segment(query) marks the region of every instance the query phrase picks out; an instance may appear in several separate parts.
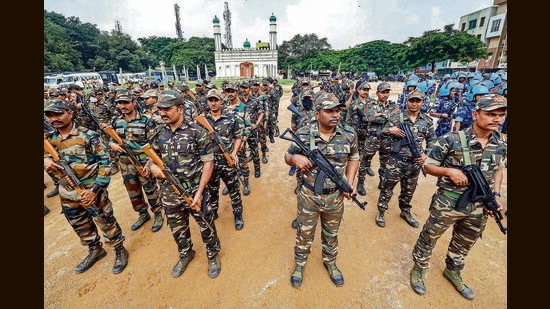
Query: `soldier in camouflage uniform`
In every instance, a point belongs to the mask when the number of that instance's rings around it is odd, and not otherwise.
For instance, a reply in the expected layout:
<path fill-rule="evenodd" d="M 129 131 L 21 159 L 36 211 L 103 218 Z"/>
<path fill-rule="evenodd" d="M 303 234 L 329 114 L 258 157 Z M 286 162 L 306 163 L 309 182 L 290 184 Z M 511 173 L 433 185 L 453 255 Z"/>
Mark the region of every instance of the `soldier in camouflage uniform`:
<path fill-rule="evenodd" d="M 366 105 L 373 100 L 369 98 L 368 92 L 372 88 L 366 81 L 358 86 L 358 97 L 350 103 L 346 116 L 346 123 L 354 128 L 357 132 L 360 157 L 360 165 L 358 173 L 357 191 L 359 195 L 364 196 L 367 194 L 365 186 L 366 173 L 370 176 L 374 176 L 374 173 L 368 164 L 365 154 L 366 154 L 365 146 L 368 135 L 368 122 L 360 116 L 360 112 L 366 117 Z"/>
<path fill-rule="evenodd" d="M 214 169 L 207 188 L 209 192 L 210 199 L 209 202 L 213 212 L 214 219 L 218 218 L 220 178 L 225 182 L 230 196 L 235 222 L 235 228 L 240 231 L 244 226 L 242 214 L 243 209 L 237 170 L 235 166 L 229 166 L 227 161 L 219 147 L 214 149 Z M 237 158 L 237 152 L 242 142 L 241 137 L 244 130 L 244 124 L 241 118 L 236 115 L 232 112 L 223 112 L 221 108 L 222 100 L 221 93 L 217 90 L 211 90 L 207 96 L 207 101 L 210 107 L 210 112 L 204 116 L 212 127 L 223 143 L 223 147 L 232 158 Z"/>
<path fill-rule="evenodd" d="M 250 94 L 250 89 L 248 83 L 245 82 L 241 84 L 240 89 L 242 93 L 239 97 L 239 100 L 246 105 L 246 112 L 248 115 L 250 122 L 250 133 L 247 140 L 248 141 L 248 145 L 254 166 L 254 175 L 257 179 L 261 176 L 261 172 L 259 151 L 259 144 L 260 136 L 263 132 L 264 142 L 265 144 L 265 132 L 263 129 L 262 122 L 264 118 L 264 108 L 263 101 L 258 100 L 258 99 Z M 266 150 L 262 144 L 262 149 L 263 157 L 265 157 Z M 225 90 L 231 89 L 229 85 L 228 85 Z"/>
<path fill-rule="evenodd" d="M 196 105 L 197 105 L 199 109 L 199 113 L 206 113 L 210 110 L 206 101 L 207 90 L 205 88 L 204 81 L 201 79 L 196 80 L 196 81 L 195 87 L 195 91 L 194 95 L 196 100 Z"/>
<path fill-rule="evenodd" d="M 48 136 L 44 135 L 59 154 L 61 159 L 65 160 L 72 169 L 84 188 L 80 195 L 69 183 L 65 177 L 60 178 L 59 195 L 63 213 L 71 226 L 80 239 L 81 244 L 89 247 L 89 253 L 83 261 L 77 265 L 75 272 L 81 273 L 87 270 L 106 255 L 106 251 L 102 247 L 98 227 L 102 232 L 106 243 L 113 247 L 115 251 L 115 260 L 112 271 L 117 274 L 123 271 L 127 265 L 128 259 L 128 251 L 122 246 L 125 239 L 120 226 L 113 214 L 113 205 L 108 196 L 107 188 L 110 182 L 110 170 L 108 157 L 105 151 L 105 146 L 99 134 L 72 122 L 73 112 L 69 104 L 59 100 L 43 109 L 48 122 L 57 129 Z M 62 177 L 62 167 L 54 162 L 48 152 L 44 154 L 44 170 L 57 172 L 59 177 Z"/>
<path fill-rule="evenodd" d="M 301 105 L 302 99 L 302 93 L 308 89 L 311 89 L 311 86 L 308 80 L 305 78 L 299 81 L 294 85 L 300 85 L 295 89 L 293 90 L 293 94 L 290 101 L 298 110 L 302 110 L 303 108 Z M 298 125 L 299 120 L 296 114 L 292 113 L 291 118 L 291 128 L 293 131 L 297 131 Z M 296 166 L 292 165 L 289 171 L 289 176 L 293 176 L 296 172 Z"/>
<path fill-rule="evenodd" d="M 274 96 L 274 101 L 275 105 L 274 109 L 275 113 L 274 112 L 274 117 L 276 121 L 276 130 L 275 135 L 278 136 L 280 135 L 278 124 L 278 112 L 280 104 L 280 100 L 284 93 L 284 91 L 283 87 L 279 84 L 278 85 L 278 81 L 275 77 L 273 80 Z"/>
<path fill-rule="evenodd" d="M 243 121 L 244 125 L 244 130 L 241 138 L 242 142 L 238 150 L 238 154 L 239 167 L 242 172 L 244 185 L 243 194 L 246 196 L 250 194 L 249 179 L 250 171 L 246 154 L 246 145 L 248 140 L 251 139 L 253 144 L 257 147 L 257 142 L 251 138 L 251 127 L 252 125 L 250 113 L 247 105 L 243 102 L 241 100 L 237 94 L 237 87 L 235 83 L 227 83 L 224 93 L 226 94 L 227 104 L 222 104 L 224 113 L 231 111 Z M 259 160 L 257 164 L 259 172 Z M 251 147 L 251 149 L 255 147 Z"/>
<path fill-rule="evenodd" d="M 338 230 L 344 211 L 344 197 L 348 199 L 355 193 L 355 188 L 351 194 L 340 191 L 330 179 L 324 180 L 323 193 L 319 195 L 313 194 L 313 182 L 319 171 L 318 167 L 313 167 L 308 158 L 296 144 L 292 142 L 285 155 L 285 162 L 289 165 L 294 165 L 303 171 L 303 186 L 298 195 L 298 203 L 297 216 L 299 225 L 296 235 L 296 243 L 294 249 L 295 266 L 290 278 L 292 286 L 298 287 L 302 284 L 303 270 L 310 252 L 317 224 L 320 219 L 322 231 L 321 236 L 323 262 L 328 271 L 330 278 L 336 286 L 344 285 L 344 277 L 336 265 L 336 257 L 338 253 Z M 296 133 L 300 140 L 313 149 L 319 149 L 338 172 L 345 175 L 352 187 L 359 165 L 359 154 L 356 134 L 352 127 L 339 125 L 340 111 L 341 104 L 334 94 L 327 93 L 317 97 L 315 101 L 315 116 L 317 121 L 299 129 Z"/>
<path fill-rule="evenodd" d="M 424 103 L 424 93 L 419 90 L 414 90 L 407 96 L 407 113 L 398 112 L 391 114 L 388 123 L 382 130 L 381 134 L 392 137 L 391 151 L 381 183 L 381 189 L 377 204 L 378 209 L 378 213 L 375 220 L 376 224 L 381 227 L 385 227 L 384 213 L 388 208 L 388 204 L 393 194 L 393 188 L 400 182 L 401 191 L 398 199 L 399 207 L 401 210 L 400 217 L 406 221 L 412 227 L 417 228 L 419 224 L 412 215 L 410 202 L 416 189 L 419 173 L 427 157 L 426 153 L 434 143 L 436 138 L 434 131 L 432 118 L 425 114 L 419 111 Z M 413 158 L 411 150 L 407 147 L 402 145 L 405 134 L 399 127 L 400 122 L 407 124 L 410 128 L 417 146 L 419 147 L 418 151 L 422 154 L 420 158 Z M 422 145 L 424 141 L 426 144 L 426 151 L 422 151 Z"/>
<path fill-rule="evenodd" d="M 429 207 L 430 215 L 423 227 L 412 253 L 414 265 L 410 275 L 410 283 L 415 292 L 421 295 L 426 293 L 425 278 L 432 252 L 438 240 L 451 226 L 452 234 L 445 261 L 446 267 L 443 274 L 466 299 L 474 299 L 474 293 L 462 280 L 460 273 L 464 266 L 465 258 L 485 229 L 488 216 L 481 201 L 469 203 L 465 209 L 457 210 L 455 206 L 459 197 L 468 187 L 468 179 L 461 170 L 451 166 L 463 166 L 471 164 L 479 166 L 489 185 L 494 192 L 499 212 L 503 207 L 499 199 L 503 175 L 504 162 L 507 156 L 507 139 L 497 131 L 505 119 L 507 110 L 507 102 L 505 98 L 496 94 L 490 94 L 482 97 L 477 103 L 473 114 L 474 124 L 463 131 L 463 137 L 457 132 L 451 132 L 439 138 L 428 154 L 425 170 L 428 174 L 438 177 L 437 184 L 437 189 L 433 196 Z"/>
<path fill-rule="evenodd" d="M 153 233 L 161 229 L 164 220 L 162 214 L 162 206 L 157 186 L 156 180 L 150 172 L 145 168 L 145 175 L 141 175 L 125 153 L 122 147 L 118 145 L 116 141 L 111 138 L 110 143 L 110 147 L 118 152 L 119 164 L 123 177 L 123 181 L 133 208 L 139 215 L 138 219 L 131 227 L 132 232 L 138 229 L 145 223 L 151 219 L 147 209 L 148 205 L 145 200 L 144 193 L 154 214 L 154 221 L 152 227 Z M 113 120 L 113 128 L 120 137 L 130 148 L 137 159 L 144 165 L 147 161 L 147 156 L 140 147 L 145 145 L 152 136 L 157 125 L 154 120 L 143 114 L 135 110 L 136 100 L 130 92 L 118 91 L 117 95 L 116 102 L 123 115 Z"/>
<path fill-rule="evenodd" d="M 389 100 L 391 88 L 390 84 L 386 82 L 382 82 L 377 87 L 376 95 L 378 100 L 374 100 L 367 103 L 365 114 L 367 123 L 367 137 L 365 142 L 363 158 L 365 161 L 365 167 L 368 174 L 371 169 L 372 163 L 372 159 L 378 151 L 380 165 L 378 171 L 378 173 L 380 180 L 378 187 L 380 190 L 381 179 L 385 172 L 387 162 L 389 158 L 391 150 L 391 139 L 380 134 L 382 130 L 387 123 L 392 112 L 399 112 L 399 108 L 396 102 Z"/>
<path fill-rule="evenodd" d="M 277 121 L 278 105 L 274 88 L 271 84 L 271 78 L 266 78 L 268 79 L 263 80 L 262 84 L 260 88 L 264 97 L 266 99 L 264 104 L 266 111 L 263 123 L 264 129 L 269 137 L 271 143 L 275 143 L 274 136 L 277 131 Z M 261 145 L 264 146 L 264 144 Z M 264 147 L 267 148 L 267 146 Z"/>
<path fill-rule="evenodd" d="M 183 115 L 184 107 L 181 99 L 177 92 L 169 90 L 165 90 L 159 93 L 159 101 L 157 105 L 165 124 L 157 129 L 157 133 L 152 137 L 150 143 L 154 151 L 158 153 L 165 165 L 187 190 L 186 195 L 192 199 L 191 206 L 178 194 L 174 191 L 169 181 L 165 180 L 161 183 L 162 204 L 173 236 L 178 246 L 179 258 L 171 273 L 174 278 L 182 275 L 188 264 L 195 257 L 189 223 L 189 215 L 193 216 L 199 227 L 202 240 L 205 245 L 208 259 L 208 275 L 212 278 L 217 277 L 222 269 L 219 257 L 220 244 L 208 199 L 208 193 L 205 189 L 210 178 L 214 167 L 214 154 L 215 144 L 210 140 L 208 131 L 197 124 L 188 122 Z M 149 160 L 151 171 L 157 178 L 165 178 L 164 174 L 159 167 Z M 201 217 L 200 212 L 207 215 Z M 208 228 L 208 224 L 212 227 L 212 231 Z"/>

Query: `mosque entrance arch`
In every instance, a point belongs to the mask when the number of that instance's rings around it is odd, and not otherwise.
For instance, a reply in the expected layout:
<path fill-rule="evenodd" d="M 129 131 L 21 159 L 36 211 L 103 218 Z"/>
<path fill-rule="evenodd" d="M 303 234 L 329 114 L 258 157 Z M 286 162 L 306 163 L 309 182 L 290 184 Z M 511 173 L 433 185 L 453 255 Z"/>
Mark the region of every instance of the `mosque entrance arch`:
<path fill-rule="evenodd" d="M 248 62 L 244 62 L 240 63 L 240 77 L 248 78 L 252 78 L 254 75 L 254 67 L 253 63 L 246 61 Z"/>

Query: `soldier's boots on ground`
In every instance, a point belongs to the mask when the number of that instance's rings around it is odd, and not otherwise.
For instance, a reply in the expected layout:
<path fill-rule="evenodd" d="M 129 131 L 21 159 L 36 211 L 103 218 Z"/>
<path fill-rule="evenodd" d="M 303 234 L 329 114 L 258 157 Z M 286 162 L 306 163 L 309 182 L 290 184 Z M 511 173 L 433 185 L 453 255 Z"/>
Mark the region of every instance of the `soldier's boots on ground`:
<path fill-rule="evenodd" d="M 296 195 L 300 192 L 301 188 L 301 184 L 299 183 L 297 183 L 297 185 L 294 191 L 294 195 L 295 193 Z"/>
<path fill-rule="evenodd" d="M 88 249 L 89 251 L 88 255 L 78 264 L 75 270 L 77 274 L 83 273 L 87 270 L 92 266 L 99 260 L 106 256 L 106 250 L 102 248 L 102 243 L 96 243 L 98 244 L 89 245 Z"/>
<path fill-rule="evenodd" d="M 50 210 L 45 204 L 44 206 L 44 216 L 48 214 L 50 211 Z"/>
<path fill-rule="evenodd" d="M 226 195 L 229 194 L 228 189 L 226 186 L 222 191 L 222 195 Z"/>
<path fill-rule="evenodd" d="M 260 165 L 258 165 L 256 166 L 255 164 L 254 169 L 254 174 L 255 178 L 259 178 L 261 176 L 261 172 Z"/>
<path fill-rule="evenodd" d="M 218 210 L 214 210 L 212 211 L 213 215 L 212 214 L 213 218 L 212 220 L 216 220 L 218 217 Z"/>
<path fill-rule="evenodd" d="M 271 135 L 269 137 L 271 143 L 275 143 L 274 137 L 275 136 Z"/>
<path fill-rule="evenodd" d="M 414 218 L 411 213 L 410 210 L 403 210 L 402 212 L 401 210 L 400 217 L 403 219 L 411 226 L 415 228 L 418 228 L 419 224 Z"/>
<path fill-rule="evenodd" d="M 155 232 L 159 231 L 161 228 L 163 224 L 164 220 L 161 209 L 158 212 L 154 213 L 154 221 L 152 227 L 152 231 Z"/>
<path fill-rule="evenodd" d="M 365 183 L 365 179 L 361 178 L 358 179 L 357 188 L 357 193 L 362 196 L 366 196 L 367 192 L 366 193 Z"/>
<path fill-rule="evenodd" d="M 213 257 L 208 259 L 208 274 L 210 278 L 217 278 L 221 270 L 221 263 L 219 258 L 219 254 L 217 254 Z"/>
<path fill-rule="evenodd" d="M 115 274 L 121 273 L 126 267 L 127 266 L 129 253 L 123 245 L 122 243 L 121 243 L 114 248 L 115 252 L 115 259 L 112 271 Z"/>
<path fill-rule="evenodd" d="M 266 152 L 262 152 L 262 162 L 265 164 L 269 163 L 268 162 L 268 161 L 267 157 Z"/>
<path fill-rule="evenodd" d="M 149 221 L 151 217 L 148 212 L 143 212 L 141 213 L 140 213 L 137 221 L 131 226 L 131 230 L 134 231 L 138 230 L 145 222 Z"/>
<path fill-rule="evenodd" d="M 234 215 L 235 221 L 235 226 L 236 230 L 242 230 L 244 226 L 243 217 L 242 218 L 242 213 L 239 213 Z"/>
<path fill-rule="evenodd" d="M 172 277 L 176 278 L 181 276 L 187 267 L 190 261 L 194 259 L 195 255 L 195 251 L 191 249 L 185 257 L 181 257 L 173 268 L 173 269 L 171 273 Z"/>
<path fill-rule="evenodd" d="M 58 195 L 59 193 L 59 186 L 60 185 L 56 184 L 53 190 L 48 193 L 47 196 L 49 198 L 51 198 Z"/>
<path fill-rule="evenodd" d="M 303 280 L 303 276 L 304 266 L 303 266 L 296 264 L 294 269 L 291 275 L 290 280 L 291 283 L 293 287 L 297 287 L 296 288 L 301 286 Z"/>
<path fill-rule="evenodd" d="M 385 227 L 384 212 L 385 211 L 378 210 L 378 212 L 375 221 L 377 225 L 381 227 Z"/>
<path fill-rule="evenodd" d="M 296 217 L 292 222 L 291 225 L 293 229 L 298 229 L 298 221 Z"/>
<path fill-rule="evenodd" d="M 425 283 L 424 282 L 426 274 L 427 269 L 414 266 L 411 271 L 410 276 L 410 283 L 412 288 L 416 293 L 420 295 L 424 295 L 426 291 Z"/>
<path fill-rule="evenodd" d="M 371 175 L 371 177 L 375 175 L 374 171 L 370 168 L 372 167 L 366 167 L 366 172 L 370 177 Z"/>
<path fill-rule="evenodd" d="M 378 189 L 381 190 L 382 178 L 382 176 L 379 176 L 379 178 Z"/>
<path fill-rule="evenodd" d="M 244 181 L 244 186 L 243 193 L 246 197 L 247 196 L 250 194 L 249 182 L 249 179 L 247 178 L 245 178 Z"/>
<path fill-rule="evenodd" d="M 332 282 L 338 287 L 342 286 L 344 283 L 344 279 L 342 274 L 340 271 L 337 267 L 335 263 L 329 264 L 323 263 L 328 272 Z"/>
<path fill-rule="evenodd" d="M 461 277 L 460 274 L 460 270 L 452 270 L 446 267 L 443 273 L 443 276 L 450 281 L 458 292 L 464 297 L 469 300 L 473 300 L 474 298 L 474 294 L 472 290 L 463 282 Z"/>
<path fill-rule="evenodd" d="M 291 166 L 289 170 L 289 176 L 293 176 L 295 174 L 296 170 L 296 166 Z"/>

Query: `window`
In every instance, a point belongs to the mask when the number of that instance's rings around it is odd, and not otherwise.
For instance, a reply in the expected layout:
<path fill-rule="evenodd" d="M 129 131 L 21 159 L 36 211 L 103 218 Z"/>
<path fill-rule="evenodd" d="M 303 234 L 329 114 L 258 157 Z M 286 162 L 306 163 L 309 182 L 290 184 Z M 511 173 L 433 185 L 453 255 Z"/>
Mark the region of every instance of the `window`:
<path fill-rule="evenodd" d="M 498 20 L 494 20 L 491 26 L 491 30 L 489 31 L 493 32 L 497 32 L 500 28 L 501 19 L 496 19 Z"/>
<path fill-rule="evenodd" d="M 464 31 L 465 29 L 465 23 L 462 23 L 461 27 L 461 31 Z"/>
<path fill-rule="evenodd" d="M 469 22 L 469 28 L 467 29 L 472 29 L 476 28 L 477 20 L 478 19 L 470 21 Z"/>
<path fill-rule="evenodd" d="M 477 38 L 481 40 L 481 34 L 479 34 L 478 33 Z"/>
<path fill-rule="evenodd" d="M 486 17 L 481 17 L 480 22 L 480 23 L 479 27 L 483 27 L 484 26 L 485 18 Z"/>

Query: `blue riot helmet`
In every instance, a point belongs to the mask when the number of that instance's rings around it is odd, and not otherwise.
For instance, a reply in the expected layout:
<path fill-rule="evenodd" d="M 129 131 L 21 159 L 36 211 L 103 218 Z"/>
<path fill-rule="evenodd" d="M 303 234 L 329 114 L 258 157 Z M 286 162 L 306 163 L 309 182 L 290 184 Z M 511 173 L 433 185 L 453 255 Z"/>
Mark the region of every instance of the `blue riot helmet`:
<path fill-rule="evenodd" d="M 451 88 L 451 84 L 454 82 L 448 81 L 443 84 L 442 85 L 439 90 L 439 96 L 448 96 L 450 93 Z"/>
<path fill-rule="evenodd" d="M 484 80 L 480 82 L 480 84 L 485 86 L 486 87 L 490 90 L 494 88 L 495 86 L 495 84 L 490 80 Z"/>
<path fill-rule="evenodd" d="M 413 74 L 411 74 L 408 78 L 408 80 L 414 80 L 418 81 L 419 79 L 419 77 L 417 75 Z"/>
<path fill-rule="evenodd" d="M 474 78 L 475 77 L 475 73 L 474 72 L 470 72 L 466 75 L 467 79 L 470 78 Z"/>
<path fill-rule="evenodd" d="M 479 81 L 483 80 L 483 78 L 482 74 L 478 72 L 479 73 L 476 73 L 474 78 L 477 79 L 481 80 Z"/>
<path fill-rule="evenodd" d="M 405 90 L 408 90 L 408 87 L 415 87 L 415 89 L 418 85 L 418 81 L 415 79 L 410 79 L 406 82 L 405 86 Z"/>
<path fill-rule="evenodd" d="M 427 92 L 430 87 L 430 83 L 429 85 L 427 81 L 423 81 L 421 82 L 417 85 L 417 89 L 418 89 L 424 92 Z"/>
<path fill-rule="evenodd" d="M 502 81 L 502 79 L 501 79 L 499 74 L 492 74 L 489 80 L 493 82 L 494 85 L 497 85 L 501 83 Z"/>
<path fill-rule="evenodd" d="M 503 83 L 505 84 L 503 85 L 499 88 L 498 93 L 499 94 L 504 96 L 505 95 L 504 92 L 507 88 L 507 83 Z"/>
<path fill-rule="evenodd" d="M 428 74 L 427 72 L 427 76 L 428 76 L 432 79 L 434 79 L 434 73 L 433 72 L 429 72 Z"/>
<path fill-rule="evenodd" d="M 447 79 L 451 78 L 451 75 L 449 74 L 445 74 L 443 77 L 443 81 L 445 81 Z"/>
<path fill-rule="evenodd" d="M 479 83 L 482 79 L 477 79 L 475 76 L 471 81 L 470 79 L 469 86 L 471 88 L 475 86 L 475 85 Z"/>
<path fill-rule="evenodd" d="M 479 84 L 473 87 L 468 91 L 467 100 L 471 102 L 474 102 L 475 95 L 480 95 L 489 94 L 489 89 L 485 86 L 481 84 Z"/>
<path fill-rule="evenodd" d="M 454 82 L 450 84 L 451 91 L 454 87 L 454 89 L 464 89 L 464 84 L 459 82 Z"/>
<path fill-rule="evenodd" d="M 458 81 L 461 83 L 465 81 L 466 79 L 466 74 L 464 73 L 460 73 L 458 76 Z M 461 79 L 462 77 L 462 81 Z"/>
<path fill-rule="evenodd" d="M 501 77 L 501 78 L 503 81 L 507 81 L 507 73 L 504 73 Z"/>
<path fill-rule="evenodd" d="M 451 79 L 457 79 L 457 75 L 454 71 L 450 76 Z"/>

